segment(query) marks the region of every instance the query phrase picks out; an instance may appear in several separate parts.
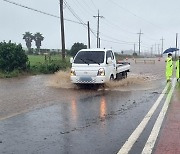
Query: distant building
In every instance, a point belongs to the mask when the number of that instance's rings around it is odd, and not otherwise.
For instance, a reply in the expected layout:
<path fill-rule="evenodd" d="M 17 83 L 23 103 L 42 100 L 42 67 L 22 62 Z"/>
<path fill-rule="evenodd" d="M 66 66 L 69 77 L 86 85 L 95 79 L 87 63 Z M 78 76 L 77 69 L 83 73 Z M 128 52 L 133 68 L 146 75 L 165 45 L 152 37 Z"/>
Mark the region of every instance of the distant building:
<path fill-rule="evenodd" d="M 59 49 L 50 49 L 50 52 L 60 53 L 62 51 Z"/>
<path fill-rule="evenodd" d="M 61 53 L 61 50 L 59 49 L 40 49 L 40 52 L 38 54 L 49 53 Z M 32 48 L 32 52 L 35 54 L 37 54 L 37 51 L 36 53 L 36 48 Z M 28 53 L 28 49 L 25 47 L 23 47 L 23 51 L 24 49 L 26 53 Z"/>
<path fill-rule="evenodd" d="M 118 51 L 117 53 L 125 55 L 133 55 L 134 51 L 135 50 L 120 50 L 122 51 Z M 137 52 L 136 51 L 136 53 L 137 53 Z"/>

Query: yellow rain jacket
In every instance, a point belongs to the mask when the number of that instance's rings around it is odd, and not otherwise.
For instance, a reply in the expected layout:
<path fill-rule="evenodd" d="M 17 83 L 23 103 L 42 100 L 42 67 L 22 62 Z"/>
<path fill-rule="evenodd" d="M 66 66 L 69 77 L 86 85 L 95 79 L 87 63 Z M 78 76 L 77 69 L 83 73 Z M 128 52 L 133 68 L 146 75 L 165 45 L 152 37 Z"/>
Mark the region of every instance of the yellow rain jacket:
<path fill-rule="evenodd" d="M 173 64 L 172 57 L 168 57 L 166 60 L 166 79 L 167 81 L 170 80 L 171 76 L 172 78 L 173 70 Z"/>
<path fill-rule="evenodd" d="M 176 63 L 176 78 L 179 79 L 180 77 L 180 60 L 177 60 Z"/>

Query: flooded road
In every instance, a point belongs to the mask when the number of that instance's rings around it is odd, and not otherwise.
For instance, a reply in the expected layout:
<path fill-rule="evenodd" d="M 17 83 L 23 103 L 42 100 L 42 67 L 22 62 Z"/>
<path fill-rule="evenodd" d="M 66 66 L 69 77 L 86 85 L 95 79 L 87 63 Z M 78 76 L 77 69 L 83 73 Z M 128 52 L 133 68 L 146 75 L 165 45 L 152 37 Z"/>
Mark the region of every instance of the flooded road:
<path fill-rule="evenodd" d="M 13 153 L 17 154 L 24 153 L 48 153 L 60 153 L 65 154 L 74 153 L 72 154 L 89 153 L 97 154 L 101 153 L 105 154 L 116 153 L 149 110 L 160 94 L 165 86 L 164 67 L 165 65 L 164 60 L 158 61 L 157 58 L 155 64 L 149 63 L 136 63 L 131 59 L 131 71 L 129 74 L 128 78 L 120 81 L 107 83 L 104 88 L 88 89 L 81 89 L 71 84 L 69 78 L 69 72 L 59 72 L 53 75 L 44 75 L 32 76 L 10 79 L 0 79 L 0 153 Z M 145 137 L 143 137 L 139 142 L 144 142 Z M 137 153 L 138 153 L 138 149 L 134 149 Z M 148 132 L 144 133 L 146 137 Z M 152 128 L 151 124 L 148 128 Z"/>

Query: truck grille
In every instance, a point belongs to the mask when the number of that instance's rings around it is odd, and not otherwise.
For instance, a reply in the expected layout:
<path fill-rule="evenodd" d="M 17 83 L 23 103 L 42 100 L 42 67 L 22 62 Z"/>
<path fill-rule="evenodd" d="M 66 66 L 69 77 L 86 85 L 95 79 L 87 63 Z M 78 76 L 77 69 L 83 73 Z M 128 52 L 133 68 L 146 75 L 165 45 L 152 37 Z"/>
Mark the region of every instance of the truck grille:
<path fill-rule="evenodd" d="M 90 78 L 92 77 L 82 77 L 78 79 L 77 78 L 76 82 L 79 83 L 89 84 L 97 82 L 95 81 L 97 80 Z"/>

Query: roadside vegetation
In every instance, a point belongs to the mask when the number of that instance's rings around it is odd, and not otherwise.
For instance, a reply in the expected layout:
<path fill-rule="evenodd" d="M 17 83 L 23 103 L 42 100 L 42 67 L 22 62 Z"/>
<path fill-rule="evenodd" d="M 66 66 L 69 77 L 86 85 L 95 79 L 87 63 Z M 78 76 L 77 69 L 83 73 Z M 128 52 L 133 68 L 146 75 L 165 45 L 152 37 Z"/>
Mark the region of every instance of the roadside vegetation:
<path fill-rule="evenodd" d="M 23 72 L 27 70 L 27 64 L 28 58 L 25 52 L 22 48 L 21 44 L 10 43 L 12 42 L 10 40 L 8 43 L 4 42 L 1 42 L 0 45 L 0 77 L 9 77 L 16 76 L 21 72 Z"/>
<path fill-rule="evenodd" d="M 28 57 L 29 61 L 28 63 L 29 69 L 29 73 L 34 74 L 50 74 L 56 72 L 60 70 L 65 70 L 69 68 L 70 68 L 69 56 L 64 60 L 63 61 L 60 54 L 55 54 L 57 55 L 29 55 Z"/>
<path fill-rule="evenodd" d="M 66 50 L 66 59 L 62 61 L 61 51 L 55 52 L 50 51 L 50 49 L 40 49 L 41 43 L 41 42 L 44 38 L 41 33 L 37 33 L 33 35 L 29 32 L 25 32 L 27 33 L 23 34 L 23 38 L 26 42 L 27 49 L 26 53 L 23 49 L 21 44 L 17 44 L 10 42 L 12 41 L 6 42 L 0 42 L 0 78 L 5 78 L 16 77 L 22 75 L 26 75 L 47 74 L 51 74 L 56 72 L 60 70 L 64 70 L 64 71 L 70 68 L 71 64 L 70 63 L 70 57 L 74 57 L 77 52 L 82 49 L 86 49 L 88 47 L 82 43 L 77 42 L 73 44 L 70 50 Z M 117 59 L 125 58 L 129 56 L 121 54 L 116 54 Z M 31 44 L 33 40 L 35 41 L 37 49 L 31 49 Z M 137 56 L 138 55 L 133 55 L 133 57 Z"/>
<path fill-rule="evenodd" d="M 65 60 L 62 60 L 62 57 L 60 52 L 51 52 L 48 50 L 40 49 L 39 45 L 37 50 L 33 50 L 30 45 L 27 52 L 24 51 L 21 44 L 10 43 L 12 42 L 10 41 L 8 42 L 1 42 L 0 45 L 0 78 L 8 78 L 15 77 L 23 75 L 47 74 L 51 74 L 56 72 L 60 70 L 65 70 L 69 69 L 71 65 L 69 60 L 71 56 L 74 56 L 77 51 L 83 48 L 87 48 L 87 46 L 82 43 L 74 43 L 74 44 L 70 50 L 66 50 L 67 55 Z M 25 37 L 31 36 L 30 33 L 25 33 L 28 35 Z M 26 40 L 28 40 L 32 41 L 32 39 L 27 39 L 26 37 Z M 28 43 L 25 44 L 29 45 Z"/>

